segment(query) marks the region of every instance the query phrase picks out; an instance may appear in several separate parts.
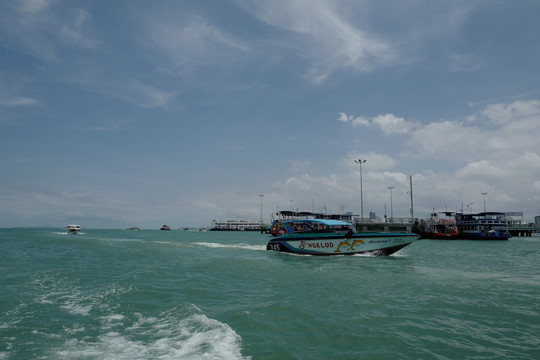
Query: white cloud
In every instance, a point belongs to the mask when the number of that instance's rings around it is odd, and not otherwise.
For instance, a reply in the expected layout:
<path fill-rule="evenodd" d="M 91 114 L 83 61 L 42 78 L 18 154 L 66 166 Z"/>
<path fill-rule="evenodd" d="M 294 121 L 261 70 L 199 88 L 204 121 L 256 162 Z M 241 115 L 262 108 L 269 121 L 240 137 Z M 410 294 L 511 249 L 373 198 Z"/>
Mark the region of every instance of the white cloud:
<path fill-rule="evenodd" d="M 291 47 L 311 60 L 311 66 L 306 75 L 313 83 L 322 83 L 333 73 L 343 68 L 358 71 L 369 71 L 395 61 L 397 55 L 389 41 L 377 34 L 363 30 L 348 20 L 347 13 L 348 7 L 341 3 L 321 0 L 302 0 L 288 1 L 283 0 L 279 1 L 249 3 L 244 1 L 239 2 L 258 18 L 280 30 L 284 30 L 290 33 L 283 42 L 284 47 Z"/>
<path fill-rule="evenodd" d="M 99 44 L 99 42 L 95 40 L 90 38 L 84 34 L 84 26 L 87 21 L 90 17 L 87 11 L 78 8 L 75 12 L 76 14 L 72 20 L 73 23 L 68 25 L 67 23 L 62 24 L 58 30 L 60 38 L 67 44 L 72 45 L 83 48 L 90 49 L 96 48 Z"/>
<path fill-rule="evenodd" d="M 372 123 L 378 125 L 386 135 L 395 133 L 400 134 L 405 134 L 409 132 L 417 126 L 415 122 L 406 121 L 404 118 L 398 117 L 392 114 L 387 114 L 383 115 L 380 115 L 372 119 Z"/>
<path fill-rule="evenodd" d="M 449 66 L 449 70 L 455 72 L 472 72 L 478 70 L 484 66 L 484 62 L 472 55 L 466 54 L 460 54 L 454 53 L 449 56 L 450 61 Z"/>
<path fill-rule="evenodd" d="M 479 141 L 485 134 L 479 129 L 475 127 L 468 127 L 466 132 L 462 123 L 454 121 L 443 121 L 439 122 L 434 122 L 421 126 L 415 131 L 411 135 L 409 142 L 413 150 L 416 150 L 416 155 L 425 158 L 438 158 L 442 161 L 458 157 L 465 159 L 469 157 L 469 154 L 474 155 L 481 145 Z"/>
<path fill-rule="evenodd" d="M 8 106 L 12 107 L 19 106 L 29 106 L 37 104 L 37 102 L 35 99 L 27 97 L 11 97 L 13 98 L 0 99 L 0 105 Z"/>
<path fill-rule="evenodd" d="M 423 164 L 419 174 L 413 175 L 418 211 L 427 211 L 431 208 L 441 209 L 447 207 L 452 210 L 460 208 L 462 203 L 475 202 L 475 210 L 482 210 L 477 206 L 482 203 L 481 192 L 489 192 L 488 209 L 504 211 L 510 211 L 523 206 L 532 211 L 531 204 L 522 205 L 516 200 L 540 199 L 538 180 L 540 176 L 540 152 L 537 144 L 540 137 L 540 100 L 521 100 L 509 103 L 492 104 L 461 120 L 443 120 L 423 124 L 407 120 L 394 115 L 380 115 L 372 118 L 358 117 L 340 113 L 338 120 L 352 125 L 377 126 L 386 134 L 399 133 L 409 139 L 400 145 L 407 149 L 409 157 L 407 161 L 414 165 L 420 159 Z M 391 184 L 402 190 L 395 190 L 396 196 L 407 190 L 408 175 L 399 170 L 409 168 L 408 164 L 383 153 L 371 152 L 361 154 L 352 152 L 341 163 L 352 170 L 349 179 L 351 189 L 357 188 L 358 166 L 352 161 L 359 158 L 368 160 L 363 167 L 364 189 L 371 192 L 367 199 L 386 201 L 384 189 Z M 405 213 L 406 199 L 402 199 L 404 204 L 398 212 Z M 376 205 L 368 202 L 368 208 Z M 368 121 L 355 121 L 361 118 Z"/>
<path fill-rule="evenodd" d="M 232 57 L 239 52 L 246 53 L 250 48 L 231 35 L 199 16 L 191 16 L 180 20 L 177 16 L 172 17 L 164 16 L 155 16 L 150 22 L 148 29 L 148 35 L 153 44 L 175 61 L 177 66 L 184 67 L 196 67 L 206 64 L 221 63 L 227 60 L 227 56 Z"/>
<path fill-rule="evenodd" d="M 174 97 L 174 93 L 169 92 L 154 88 L 154 87 L 139 83 L 140 84 L 135 84 L 133 88 L 138 97 L 142 102 L 138 105 L 143 108 L 153 108 L 160 107 L 166 105 L 169 100 Z"/>
<path fill-rule="evenodd" d="M 494 178 L 499 178 L 508 176 L 511 173 L 504 169 L 506 168 L 502 164 L 498 164 L 490 160 L 482 160 L 469 163 L 463 168 L 458 170 L 455 174 L 459 177 L 466 180 L 471 179 L 479 179 L 488 180 Z"/>
<path fill-rule="evenodd" d="M 521 128 L 516 130 L 536 129 L 540 128 L 540 100 L 534 100 L 526 101 L 520 100 L 508 104 L 504 103 L 490 105 L 488 106 L 473 117 L 473 119 L 477 119 L 501 125 L 510 124 L 514 125 L 519 124 Z"/>
<path fill-rule="evenodd" d="M 490 105 L 477 113 L 466 118 L 466 120 L 474 119 L 477 121 L 451 121 L 433 122 L 419 128 L 412 133 L 409 143 L 417 152 L 418 156 L 432 156 L 437 155 L 444 159 L 460 159 L 474 161 L 490 158 L 497 159 L 498 162 L 512 160 L 521 154 L 536 148 L 537 140 L 540 136 L 540 101 L 532 100 L 530 101 L 518 101 L 507 104 L 502 103 Z"/>
<path fill-rule="evenodd" d="M 51 5 L 50 4 L 54 3 L 56 0 L 21 0 L 17 3 L 19 4 L 19 9 L 24 12 L 34 13 L 38 13 L 41 12 Z"/>
<path fill-rule="evenodd" d="M 289 160 L 289 168 L 291 171 L 298 172 L 305 172 L 310 170 L 311 168 L 311 161 L 307 160 Z"/>
<path fill-rule="evenodd" d="M 347 115 L 346 113 L 339 113 L 338 121 L 349 123 L 353 126 L 357 126 L 361 125 L 366 126 L 374 126 L 378 127 L 383 131 L 385 135 L 396 134 L 405 134 L 415 129 L 418 125 L 416 122 L 408 121 L 403 118 L 390 114 L 379 115 L 372 118 L 368 118 L 361 116 L 355 117 L 351 115 Z"/>
<path fill-rule="evenodd" d="M 29 54 L 36 58 L 52 62 L 59 61 L 74 61 L 71 57 L 67 60 L 63 58 L 67 53 L 62 51 L 62 45 L 71 48 L 93 49 L 100 45 L 100 41 L 94 39 L 88 35 L 93 25 L 90 15 L 86 10 L 77 7 L 76 3 L 65 2 L 57 6 L 53 6 L 61 1 L 55 0 L 25 0 L 17 2 L 16 6 L 3 7 L 4 13 L 0 22 L 0 28 L 3 32 L 3 41 L 18 51 Z"/>
<path fill-rule="evenodd" d="M 423 57 L 421 50 L 434 40 L 443 39 L 456 32 L 475 8 L 482 5 L 463 1 L 457 1 L 435 4 L 431 1 L 398 2 L 389 7 L 378 1 L 300 0 L 253 1 L 237 0 L 238 4 L 262 21 L 274 27 L 282 37 L 280 45 L 285 49 L 293 51 L 306 59 L 310 63 L 305 75 L 313 83 L 320 84 L 339 71 L 370 72 L 383 67 L 401 65 L 417 61 Z M 451 66 L 453 71 L 476 70 L 481 62 L 471 55 L 453 55 Z M 274 39 L 271 44 L 277 44 Z"/>
<path fill-rule="evenodd" d="M 348 115 L 345 113 L 339 113 L 339 115 L 338 120 L 342 122 L 349 123 L 353 126 L 363 125 L 368 126 L 370 125 L 370 121 L 367 119 L 363 117 L 356 117 Z"/>
<path fill-rule="evenodd" d="M 387 154 L 372 152 L 363 154 L 355 153 L 348 154 L 346 158 L 341 161 L 342 166 L 345 168 L 349 168 L 353 167 L 355 171 L 359 172 L 359 165 L 354 162 L 354 160 L 361 159 L 367 161 L 362 164 L 363 169 L 368 168 L 371 170 L 380 171 L 386 171 L 391 169 L 395 167 L 398 163 L 396 159 L 391 156 Z"/>

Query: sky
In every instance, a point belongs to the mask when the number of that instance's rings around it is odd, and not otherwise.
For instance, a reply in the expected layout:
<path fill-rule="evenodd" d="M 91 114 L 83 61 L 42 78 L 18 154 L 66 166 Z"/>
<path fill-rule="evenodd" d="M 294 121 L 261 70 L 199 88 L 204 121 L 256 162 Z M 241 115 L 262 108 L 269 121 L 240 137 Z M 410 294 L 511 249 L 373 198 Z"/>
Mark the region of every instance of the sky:
<path fill-rule="evenodd" d="M 410 182 L 412 178 L 414 217 L 426 218 L 432 210 L 477 212 L 486 211 L 522 212 L 527 223 L 540 213 L 540 2 L 534 0 L 444 1 L 420 0 L 280 0 L 266 1 L 232 0 L 179 1 L 105 0 L 17 0 L 0 2 L 0 227 L 64 226 L 75 222 L 85 228 L 123 228 L 133 226 L 155 229 L 166 223 L 173 228 L 210 226 L 212 219 L 270 220 L 272 213 L 281 210 L 351 212 L 355 214 L 375 212 L 378 216 L 411 217 Z"/>

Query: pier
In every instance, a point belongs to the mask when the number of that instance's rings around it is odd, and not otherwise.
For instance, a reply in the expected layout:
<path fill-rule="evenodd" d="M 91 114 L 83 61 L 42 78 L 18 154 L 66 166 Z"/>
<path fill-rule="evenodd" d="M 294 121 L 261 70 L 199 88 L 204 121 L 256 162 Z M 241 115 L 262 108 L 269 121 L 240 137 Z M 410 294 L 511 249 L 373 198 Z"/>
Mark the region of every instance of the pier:
<path fill-rule="evenodd" d="M 358 217 L 355 221 L 356 232 L 404 232 L 402 231 L 410 232 L 414 232 L 415 224 L 416 219 L 408 218 L 397 218 L 387 219 L 387 222 L 377 222 L 366 218 L 362 219 Z M 525 237 L 531 237 L 533 233 L 540 233 L 540 226 L 532 224 L 512 224 L 507 228 L 512 236 Z"/>
<path fill-rule="evenodd" d="M 355 221 L 355 227 L 358 232 L 414 232 L 415 219 L 409 218 L 393 218 L 389 219 L 385 222 L 378 222 L 371 220 L 367 218 L 362 219 L 358 217 Z"/>
<path fill-rule="evenodd" d="M 540 233 L 540 226 L 531 224 L 532 225 L 526 224 L 515 224 L 510 226 L 509 225 L 508 229 L 511 235 L 514 236 L 527 237 L 531 237 L 533 233 Z"/>

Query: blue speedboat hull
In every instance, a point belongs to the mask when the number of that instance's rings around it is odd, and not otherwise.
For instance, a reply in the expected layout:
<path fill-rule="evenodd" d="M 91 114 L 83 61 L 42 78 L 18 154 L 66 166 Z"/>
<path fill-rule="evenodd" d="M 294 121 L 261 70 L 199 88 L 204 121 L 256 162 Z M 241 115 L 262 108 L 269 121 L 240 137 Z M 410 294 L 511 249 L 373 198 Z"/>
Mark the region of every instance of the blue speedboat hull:
<path fill-rule="evenodd" d="M 346 233 L 309 233 L 305 234 L 301 233 L 293 233 L 274 238 L 269 241 L 267 245 L 267 250 L 269 250 L 306 255 L 349 255 L 360 254 L 383 255 L 389 255 L 403 248 L 418 239 L 420 235 L 407 233 L 356 233 L 352 234 Z"/>

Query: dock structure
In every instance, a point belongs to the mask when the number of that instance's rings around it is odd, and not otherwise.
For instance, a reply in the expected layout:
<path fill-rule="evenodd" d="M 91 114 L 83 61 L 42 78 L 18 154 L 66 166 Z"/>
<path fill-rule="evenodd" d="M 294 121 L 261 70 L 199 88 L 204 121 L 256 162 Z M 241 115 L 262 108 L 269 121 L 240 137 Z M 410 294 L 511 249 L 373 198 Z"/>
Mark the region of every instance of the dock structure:
<path fill-rule="evenodd" d="M 355 223 L 356 231 L 361 232 L 416 232 L 417 223 L 415 219 L 407 218 L 399 218 L 387 219 L 387 222 L 379 222 L 367 219 L 356 218 Z M 512 236 L 523 237 L 530 237 L 535 233 L 540 233 L 540 225 L 528 224 L 512 224 L 507 228 Z"/>
<path fill-rule="evenodd" d="M 409 218 L 393 218 L 389 219 L 385 222 L 380 222 L 371 220 L 366 218 L 362 219 L 358 217 L 355 222 L 356 231 L 361 232 L 411 232 L 409 233 L 415 232 L 415 224 L 417 225 L 415 219 Z"/>
<path fill-rule="evenodd" d="M 533 233 L 540 233 L 540 225 L 526 224 L 515 224 L 508 227 L 508 230 L 512 236 L 529 237 L 531 237 Z"/>
<path fill-rule="evenodd" d="M 260 231 L 269 225 L 263 223 L 259 221 L 234 220 L 233 220 L 212 220 L 210 231 Z"/>

